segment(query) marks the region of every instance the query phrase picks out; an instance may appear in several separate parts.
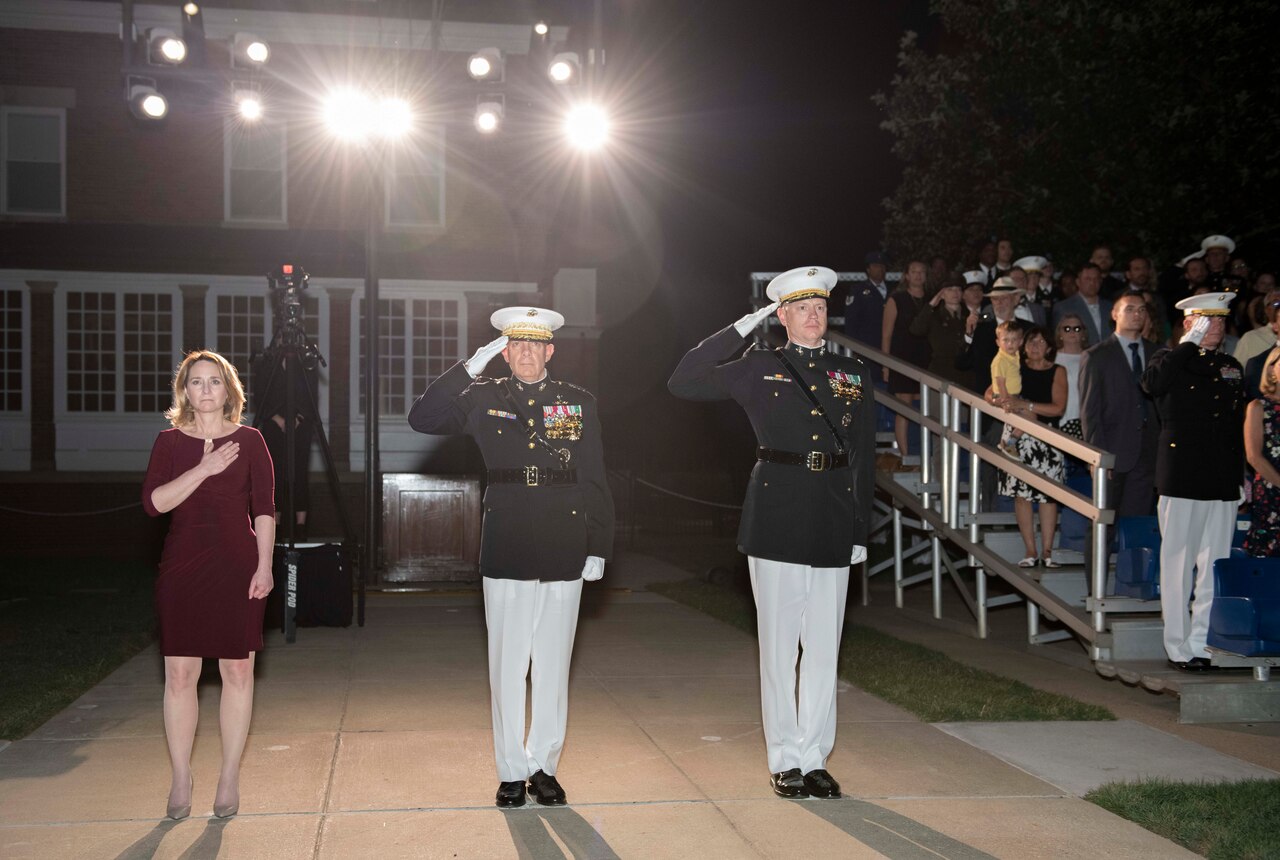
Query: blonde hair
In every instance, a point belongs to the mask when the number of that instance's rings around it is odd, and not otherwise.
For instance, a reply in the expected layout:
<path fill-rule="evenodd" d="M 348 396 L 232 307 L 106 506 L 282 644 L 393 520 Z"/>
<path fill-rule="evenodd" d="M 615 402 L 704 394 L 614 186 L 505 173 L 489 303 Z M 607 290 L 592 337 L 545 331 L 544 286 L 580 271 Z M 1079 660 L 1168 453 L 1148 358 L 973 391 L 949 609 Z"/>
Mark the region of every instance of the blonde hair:
<path fill-rule="evenodd" d="M 244 390 L 235 367 L 218 353 L 207 350 L 195 350 L 186 355 L 176 370 L 172 382 L 172 405 L 164 414 L 174 428 L 194 423 L 194 413 L 185 390 L 192 366 L 199 361 L 208 361 L 217 366 L 227 390 L 227 399 L 223 407 L 223 417 L 235 425 L 241 423 L 245 402 Z"/>
<path fill-rule="evenodd" d="M 1266 396 L 1273 395 L 1277 390 L 1277 384 L 1269 371 L 1273 368 L 1280 359 L 1280 345 L 1270 351 L 1264 363 L 1261 382 L 1259 387 L 1262 394 Z"/>

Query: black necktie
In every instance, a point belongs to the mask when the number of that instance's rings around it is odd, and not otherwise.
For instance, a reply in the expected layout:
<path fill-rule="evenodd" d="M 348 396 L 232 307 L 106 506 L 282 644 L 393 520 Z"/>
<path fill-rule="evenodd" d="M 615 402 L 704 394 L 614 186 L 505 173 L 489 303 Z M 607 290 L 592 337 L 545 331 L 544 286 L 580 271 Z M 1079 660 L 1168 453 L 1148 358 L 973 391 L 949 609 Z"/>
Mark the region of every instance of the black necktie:
<path fill-rule="evenodd" d="M 1139 345 L 1136 341 L 1128 344 L 1131 355 L 1130 357 L 1132 373 L 1135 384 L 1138 389 L 1140 412 L 1143 419 L 1145 420 L 1147 415 L 1145 398 L 1142 391 L 1142 384 L 1141 384 L 1143 368 L 1142 359 L 1139 350 Z"/>

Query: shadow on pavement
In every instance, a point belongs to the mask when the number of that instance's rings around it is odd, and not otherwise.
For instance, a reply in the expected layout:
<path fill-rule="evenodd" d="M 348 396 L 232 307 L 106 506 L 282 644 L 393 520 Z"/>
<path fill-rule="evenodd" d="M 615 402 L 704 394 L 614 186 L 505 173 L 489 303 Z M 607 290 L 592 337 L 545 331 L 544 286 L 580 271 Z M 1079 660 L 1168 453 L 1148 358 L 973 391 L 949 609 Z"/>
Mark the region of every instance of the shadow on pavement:
<path fill-rule="evenodd" d="M 564 853 L 552 838 L 552 831 L 561 840 L 575 860 L 619 860 L 618 856 L 592 825 L 574 810 L 568 807 L 550 808 L 535 808 L 509 811 L 504 815 L 520 860 L 562 860 Z"/>
<path fill-rule="evenodd" d="M 865 845 L 893 860 L 996 860 L 992 856 L 932 829 L 910 818 L 865 801 L 844 798 L 836 801 L 794 801 L 798 806 L 833 825 Z"/>

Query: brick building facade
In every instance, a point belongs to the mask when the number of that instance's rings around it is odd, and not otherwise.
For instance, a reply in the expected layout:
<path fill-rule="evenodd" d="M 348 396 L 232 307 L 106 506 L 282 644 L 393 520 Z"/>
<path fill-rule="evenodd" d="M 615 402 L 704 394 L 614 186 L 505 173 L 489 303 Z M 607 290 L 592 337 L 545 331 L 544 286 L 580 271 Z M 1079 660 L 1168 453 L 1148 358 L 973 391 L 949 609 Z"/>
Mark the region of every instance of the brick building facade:
<path fill-rule="evenodd" d="M 478 466 L 469 446 L 412 433 L 403 420 L 408 406 L 431 378 L 493 337 L 487 317 L 504 304 L 538 304 L 562 311 L 569 322 L 557 341 L 557 374 L 591 386 L 596 362 L 595 269 L 574 267 L 557 252 L 556 210 L 573 163 L 551 142 L 547 117 L 560 98 L 542 78 L 547 46 L 572 34 L 554 27 L 545 46 L 526 21 L 444 21 L 437 39 L 428 20 L 244 8 L 203 10 L 204 79 L 155 77 L 171 108 L 164 120 L 148 123 L 131 115 L 125 100 L 119 3 L 18 0 L 0 5 L 0 447 L 0 486 L 5 487 L 0 538 L 39 552 L 76 520 L 41 518 L 31 514 L 102 509 L 134 502 L 152 440 L 164 424 L 169 377 L 184 351 L 205 346 L 226 354 L 243 372 L 274 330 L 266 274 L 290 262 L 312 273 L 304 323 L 328 362 L 320 377 L 320 408 L 343 483 L 358 497 L 364 445 L 363 339 L 365 239 L 373 188 L 382 187 L 377 258 L 381 305 L 381 466 L 383 471 L 461 473 Z M 379 158 L 335 139 L 319 119 L 324 92 L 349 83 L 403 96 L 415 107 L 414 132 Z M 508 133 L 483 138 L 471 123 L 480 88 L 464 73 L 468 54 L 491 45 L 504 51 Z M 230 39 L 239 31 L 258 33 L 272 45 L 266 69 L 248 75 L 261 90 L 267 113 L 259 124 L 245 124 L 231 104 Z M 158 25 L 181 31 L 180 4 L 133 6 L 139 32 Z M 149 539 L 153 526 L 124 524 L 135 512 L 105 515 L 110 544 Z"/>

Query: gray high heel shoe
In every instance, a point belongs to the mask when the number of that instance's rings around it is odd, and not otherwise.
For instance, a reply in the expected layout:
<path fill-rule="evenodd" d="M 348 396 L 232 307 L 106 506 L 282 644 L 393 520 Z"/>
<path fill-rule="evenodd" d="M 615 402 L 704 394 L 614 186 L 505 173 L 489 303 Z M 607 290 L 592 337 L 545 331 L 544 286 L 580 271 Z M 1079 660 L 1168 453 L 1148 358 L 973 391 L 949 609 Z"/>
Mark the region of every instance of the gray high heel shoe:
<path fill-rule="evenodd" d="M 166 817 L 173 820 L 181 820 L 189 817 L 191 810 L 190 798 L 187 803 L 181 806 L 173 805 L 168 805 L 166 811 Z M 193 775 L 191 778 L 191 794 L 193 794 Z"/>
<path fill-rule="evenodd" d="M 237 790 L 236 800 L 232 803 L 219 805 L 216 802 L 213 807 L 213 813 L 216 818 L 223 819 L 229 818 L 235 816 L 238 811 L 239 799 Z"/>

